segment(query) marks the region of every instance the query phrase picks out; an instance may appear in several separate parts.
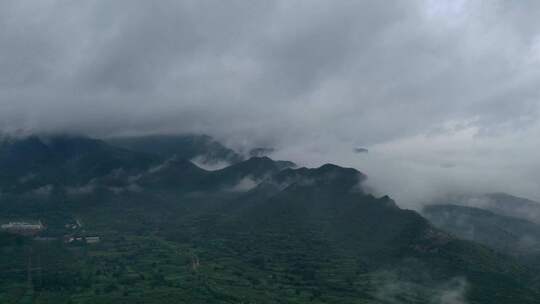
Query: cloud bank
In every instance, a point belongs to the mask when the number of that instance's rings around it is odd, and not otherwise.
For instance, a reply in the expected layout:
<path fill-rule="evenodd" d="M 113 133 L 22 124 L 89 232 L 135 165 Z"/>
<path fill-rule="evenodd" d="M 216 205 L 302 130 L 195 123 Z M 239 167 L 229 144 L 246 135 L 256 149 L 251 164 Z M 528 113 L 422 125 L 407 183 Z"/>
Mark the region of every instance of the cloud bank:
<path fill-rule="evenodd" d="M 450 190 L 501 190 L 539 199 L 540 163 L 537 156 L 540 146 L 539 98 L 540 68 L 540 4 L 536 1 L 408 1 L 389 3 L 377 1 L 93 1 L 5 1 L 0 4 L 0 129 L 6 132 L 78 132 L 98 136 L 145 133 L 207 133 L 237 148 L 276 147 L 276 155 L 308 166 L 329 162 L 356 167 L 368 174 L 377 188 L 408 204 L 430 195 Z M 355 154 L 353 149 L 360 146 L 370 150 L 368 154 Z"/>

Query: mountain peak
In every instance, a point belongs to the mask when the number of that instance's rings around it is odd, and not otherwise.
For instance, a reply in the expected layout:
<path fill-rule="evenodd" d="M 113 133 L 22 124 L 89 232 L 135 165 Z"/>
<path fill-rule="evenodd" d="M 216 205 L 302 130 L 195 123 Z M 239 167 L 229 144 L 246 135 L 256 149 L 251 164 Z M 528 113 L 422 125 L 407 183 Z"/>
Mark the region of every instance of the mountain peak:
<path fill-rule="evenodd" d="M 325 187 L 334 191 L 342 191 L 361 190 L 361 182 L 365 180 L 366 176 L 359 171 L 353 168 L 346 168 L 331 164 L 326 164 L 316 168 L 308 168 L 304 167 L 296 169 L 290 168 L 283 170 L 274 177 L 274 181 L 283 186 L 286 185 L 293 185 L 305 187 L 310 186 Z"/>
<path fill-rule="evenodd" d="M 150 154 L 165 158 L 177 157 L 190 160 L 195 159 L 200 163 L 210 165 L 220 162 L 225 162 L 229 164 L 237 163 L 243 160 L 243 157 L 233 150 L 225 146 L 208 135 L 188 134 L 171 134 L 169 135 L 152 135 L 111 138 L 107 140 L 108 143 L 134 151 Z"/>

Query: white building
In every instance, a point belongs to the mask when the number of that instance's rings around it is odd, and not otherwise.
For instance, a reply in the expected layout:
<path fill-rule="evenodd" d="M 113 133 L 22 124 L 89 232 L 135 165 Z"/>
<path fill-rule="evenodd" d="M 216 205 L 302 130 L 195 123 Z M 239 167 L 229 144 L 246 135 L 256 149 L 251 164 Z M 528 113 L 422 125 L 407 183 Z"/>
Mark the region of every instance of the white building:
<path fill-rule="evenodd" d="M 41 222 L 37 223 L 38 224 L 33 224 L 25 222 L 8 222 L 10 223 L 0 225 L 0 228 L 6 230 L 40 230 L 44 228 L 44 227 Z"/>

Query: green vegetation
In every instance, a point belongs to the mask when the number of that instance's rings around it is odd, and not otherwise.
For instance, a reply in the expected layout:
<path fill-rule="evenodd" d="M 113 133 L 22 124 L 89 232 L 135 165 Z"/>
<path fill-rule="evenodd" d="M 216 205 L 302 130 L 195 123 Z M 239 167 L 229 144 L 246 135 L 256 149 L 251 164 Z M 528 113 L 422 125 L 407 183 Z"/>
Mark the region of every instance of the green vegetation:
<path fill-rule="evenodd" d="M 55 190 L 46 193 L 8 191 L 0 197 L 0 220 L 18 218 L 41 220 L 48 227 L 43 235 L 57 240 L 40 240 L 0 233 L 0 303 L 427 303 L 440 303 L 449 296 L 456 301 L 466 297 L 469 303 L 536 303 L 540 296 L 533 273 L 518 261 L 475 243 L 459 240 L 435 228 L 416 212 L 401 209 L 388 197 L 377 198 L 363 192 L 359 184 L 366 177 L 356 170 L 327 165 L 314 169 L 291 169 L 267 158 L 253 158 L 219 171 L 205 171 L 182 159 L 152 163 L 130 167 L 131 174 L 119 174 L 116 168 L 105 174 L 98 173 L 89 181 L 55 184 Z M 90 244 L 83 241 L 64 242 L 65 237 L 100 236 L 100 243 Z M 249 178 L 257 183 L 253 186 L 239 191 L 235 185 Z M 63 168 L 69 163 L 83 164 L 77 161 L 85 157 L 73 157 L 71 162 L 61 162 Z M 139 155 L 120 150 L 130 159 L 138 159 Z M 119 153 L 114 147 L 98 150 Z M 53 168 L 44 164 L 35 168 Z"/>

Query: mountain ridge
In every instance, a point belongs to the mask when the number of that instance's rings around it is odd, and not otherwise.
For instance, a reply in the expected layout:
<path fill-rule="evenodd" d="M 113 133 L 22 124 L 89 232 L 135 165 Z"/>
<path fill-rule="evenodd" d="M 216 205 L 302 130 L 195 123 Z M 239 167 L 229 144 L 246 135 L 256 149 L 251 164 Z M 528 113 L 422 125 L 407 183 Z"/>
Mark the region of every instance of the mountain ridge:
<path fill-rule="evenodd" d="M 37 252 L 43 252 L 41 282 L 35 272 L 31 290 L 40 290 L 39 299 L 47 303 L 53 294 L 60 303 L 89 296 L 99 303 L 152 302 L 153 298 L 136 290 L 150 291 L 156 297 L 168 297 L 172 301 L 191 299 L 195 302 L 324 303 L 358 302 L 363 303 L 389 303 L 378 295 L 381 273 L 392 273 L 391 277 L 403 284 L 416 286 L 413 293 L 404 292 L 397 295 L 407 303 L 430 303 L 441 287 L 462 277 L 470 289 L 465 293 L 471 303 L 534 303 L 540 297 L 530 271 L 518 261 L 477 243 L 461 240 L 437 228 L 415 211 L 402 209 L 388 196 L 374 197 L 361 186 L 368 176 L 356 169 L 327 164 L 314 168 L 295 168 L 292 163 L 275 161 L 267 157 L 254 157 L 217 170 L 206 170 L 183 158 L 151 155 L 116 147 L 102 141 L 63 138 L 50 149 L 40 140 L 31 144 L 38 146 L 36 160 L 49 159 L 49 152 L 61 156 L 59 162 L 45 162 L 43 184 L 55 183 L 54 191 L 31 195 L 21 189 L 0 196 L 0 221 L 16 218 L 41 220 L 47 227 L 42 236 L 53 241 L 0 239 L 1 251 L 11 257 L 11 263 L 0 263 L 0 273 L 9 273 L 15 269 L 26 269 L 28 259 L 38 260 Z M 28 278 L 18 275 L 0 276 L 0 299 L 15 297 Z M 99 244 L 64 243 L 64 239 L 81 236 L 99 237 Z M 79 170 L 85 170 L 72 181 L 66 179 Z M 95 170 L 94 159 L 103 170 Z M 53 289 L 61 282 L 63 290 Z M 65 179 L 54 179 L 67 172 Z"/>

